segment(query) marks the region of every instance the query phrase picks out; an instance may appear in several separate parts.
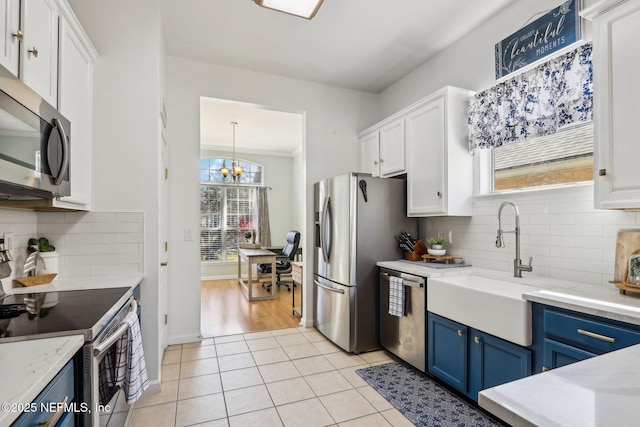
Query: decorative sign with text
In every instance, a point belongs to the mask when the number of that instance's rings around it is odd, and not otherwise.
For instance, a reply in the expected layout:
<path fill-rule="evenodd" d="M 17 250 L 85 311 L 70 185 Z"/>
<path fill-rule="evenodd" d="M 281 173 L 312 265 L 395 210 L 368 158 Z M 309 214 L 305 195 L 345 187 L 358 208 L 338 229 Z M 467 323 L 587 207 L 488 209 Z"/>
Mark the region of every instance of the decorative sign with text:
<path fill-rule="evenodd" d="M 569 0 L 519 30 L 495 45 L 495 58 L 496 80 L 506 76 L 521 68 L 533 63 L 555 52 L 567 47 L 581 39 L 581 22 L 579 14 L 580 6 L 580 0 Z"/>

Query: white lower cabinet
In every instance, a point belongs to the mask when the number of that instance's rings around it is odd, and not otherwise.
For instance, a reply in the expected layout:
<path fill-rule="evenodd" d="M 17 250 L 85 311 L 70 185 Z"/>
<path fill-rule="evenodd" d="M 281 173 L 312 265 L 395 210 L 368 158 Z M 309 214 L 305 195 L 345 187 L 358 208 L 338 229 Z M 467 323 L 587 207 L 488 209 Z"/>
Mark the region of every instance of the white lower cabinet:
<path fill-rule="evenodd" d="M 446 87 L 411 107 L 405 117 L 406 132 L 407 208 L 407 215 L 411 217 L 438 216 L 468 216 L 472 215 L 473 167 L 472 156 L 468 153 L 467 120 L 468 102 L 474 92 L 451 87 Z"/>
<path fill-rule="evenodd" d="M 595 207 L 608 209 L 629 208 L 640 208 L 640 170 L 637 166 L 637 160 L 640 156 L 640 146 L 638 142 L 636 121 L 640 114 L 640 107 L 634 87 L 637 83 L 637 74 L 640 67 L 640 57 L 637 53 L 637 41 L 640 37 L 640 0 L 604 0 L 583 11 L 583 15 L 594 22 L 593 51 L 594 87 L 594 121 L 595 125 L 594 164 Z"/>

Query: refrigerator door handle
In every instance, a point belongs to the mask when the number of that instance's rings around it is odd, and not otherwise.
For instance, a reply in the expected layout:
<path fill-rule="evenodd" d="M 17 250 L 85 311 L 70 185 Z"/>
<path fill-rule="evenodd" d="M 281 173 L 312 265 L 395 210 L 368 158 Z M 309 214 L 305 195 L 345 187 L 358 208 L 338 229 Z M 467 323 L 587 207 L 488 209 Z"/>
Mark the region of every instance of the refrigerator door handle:
<path fill-rule="evenodd" d="M 329 207 L 330 199 L 327 195 L 324 200 L 322 214 L 321 222 L 320 239 L 320 243 L 322 250 L 323 258 L 325 263 L 329 263 L 329 251 L 328 247 L 330 247 L 325 239 L 326 237 L 327 218 Z"/>
<path fill-rule="evenodd" d="M 314 283 L 318 286 L 326 290 L 336 293 L 344 294 L 346 292 L 342 289 L 338 289 L 325 285 L 314 279 Z"/>

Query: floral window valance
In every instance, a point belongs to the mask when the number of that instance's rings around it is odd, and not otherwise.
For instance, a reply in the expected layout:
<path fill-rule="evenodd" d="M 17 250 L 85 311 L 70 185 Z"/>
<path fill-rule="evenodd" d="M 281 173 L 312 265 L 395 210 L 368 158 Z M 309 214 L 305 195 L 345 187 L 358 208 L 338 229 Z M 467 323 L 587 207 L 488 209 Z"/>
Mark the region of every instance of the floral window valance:
<path fill-rule="evenodd" d="M 476 95 L 470 107 L 468 120 L 470 150 L 477 148 L 491 148 L 515 141 L 553 134 L 561 128 L 574 123 L 592 121 L 593 106 L 592 43 L 581 46 L 575 50 L 551 60 L 529 71 L 512 78 Z"/>

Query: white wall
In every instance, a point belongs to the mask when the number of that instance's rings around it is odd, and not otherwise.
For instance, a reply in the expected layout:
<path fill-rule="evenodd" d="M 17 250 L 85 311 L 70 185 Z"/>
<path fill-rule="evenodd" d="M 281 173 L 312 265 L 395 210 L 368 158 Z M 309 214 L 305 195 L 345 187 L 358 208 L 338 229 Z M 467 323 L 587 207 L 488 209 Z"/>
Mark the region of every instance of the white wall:
<path fill-rule="evenodd" d="M 533 2 L 516 1 L 502 11 L 496 14 L 454 44 L 440 52 L 428 61 L 386 89 L 381 94 L 381 119 L 392 114 L 447 85 L 451 85 L 476 91 L 484 90 L 495 84 L 494 44 L 521 28 L 534 14 L 537 19 L 540 12 L 557 7 L 561 3 L 557 0 L 541 0 Z"/>
<path fill-rule="evenodd" d="M 285 111 L 305 113 L 306 117 L 303 154 L 305 164 L 303 193 L 306 212 L 305 228 L 301 230 L 305 244 L 304 249 L 305 257 L 311 253 L 313 183 L 323 178 L 347 172 L 357 167 L 357 132 L 367 126 L 377 115 L 377 96 L 365 93 L 337 88 L 260 73 L 169 57 L 167 61 L 167 90 L 168 132 L 173 173 L 170 182 L 171 241 L 175 248 L 170 254 L 170 265 L 175 266 L 170 271 L 170 318 L 179 320 L 170 323 L 170 342 L 180 342 L 200 331 L 199 246 L 197 241 L 184 241 L 183 229 L 199 230 L 198 204 L 199 117 L 199 101 L 202 96 L 266 105 Z M 313 319 L 310 301 L 312 293 L 310 268 L 305 270 L 305 321 Z"/>
<path fill-rule="evenodd" d="M 293 158 L 288 156 L 282 156 L 248 153 L 236 153 L 236 159 L 244 160 L 259 164 L 264 167 L 264 185 L 272 188 L 268 193 L 270 233 L 271 242 L 273 246 L 284 245 L 287 231 L 294 228 L 294 209 L 298 209 L 298 203 L 292 198 L 295 176 L 293 172 Z M 201 262 L 201 275 L 204 280 L 211 280 L 217 278 L 228 278 L 237 276 L 237 262 Z M 207 150 L 201 150 L 201 156 L 208 156 L 233 157 L 231 152 Z"/>
<path fill-rule="evenodd" d="M 94 0 L 69 0 L 72 8 L 98 51 L 99 57 L 94 66 L 94 85 L 92 191 L 92 209 L 97 211 L 140 212 L 144 213 L 144 244 L 147 249 L 144 253 L 144 279 L 141 286 L 141 296 L 145 309 L 142 313 L 142 330 L 146 361 L 150 379 L 157 382 L 160 375 L 159 312 L 158 272 L 159 268 L 158 251 L 158 210 L 160 137 L 158 128 L 161 65 L 160 44 L 160 20 L 157 0 L 139 0 L 134 2 L 119 0 L 106 2 Z"/>
<path fill-rule="evenodd" d="M 305 230 L 305 200 L 304 193 L 305 189 L 303 180 L 299 178 L 305 176 L 305 168 L 304 161 L 301 150 L 293 157 L 293 175 L 295 178 L 293 182 L 293 189 L 291 195 L 292 200 L 295 205 L 293 209 L 293 217 L 292 222 L 296 230 Z M 305 258 L 303 253 L 303 259 Z"/>
<path fill-rule="evenodd" d="M 453 230 L 453 243 L 448 246 L 449 253 L 464 256 L 466 261 L 478 266 L 512 271 L 514 254 L 513 235 L 505 235 L 506 249 L 495 249 L 498 207 L 504 200 L 513 200 L 521 210 L 522 246 L 522 257 L 525 262 L 533 255 L 534 275 L 612 286 L 607 281 L 613 279 L 616 234 L 619 229 L 640 228 L 640 220 L 635 212 L 597 210 L 593 208 L 593 187 L 589 185 L 548 191 L 530 192 L 500 196 L 475 197 L 473 207 L 473 216 L 466 218 L 436 218 L 424 219 L 420 221 L 421 238 L 432 236 L 438 231 Z M 517 2 L 477 28 L 468 35 L 381 93 L 383 115 L 388 115 L 412 103 L 445 85 L 453 85 L 477 91 L 483 90 L 495 84 L 493 54 L 494 44 L 518 28 L 535 13 L 558 6 L 557 0 L 545 0 L 541 2 Z M 508 208 L 504 213 L 505 220 L 504 229 L 511 228 L 505 224 L 513 224 L 513 214 Z M 584 39 L 589 40 L 590 26 L 585 23 Z M 476 178 L 478 170 L 476 161 Z"/>

